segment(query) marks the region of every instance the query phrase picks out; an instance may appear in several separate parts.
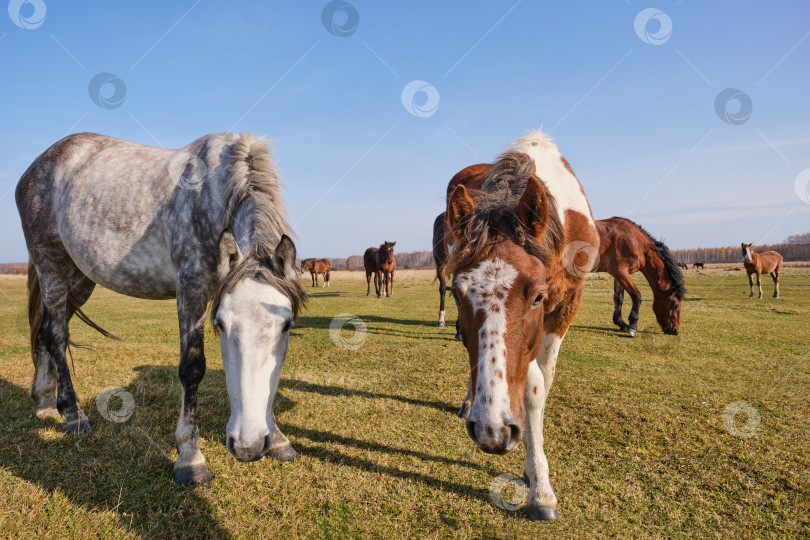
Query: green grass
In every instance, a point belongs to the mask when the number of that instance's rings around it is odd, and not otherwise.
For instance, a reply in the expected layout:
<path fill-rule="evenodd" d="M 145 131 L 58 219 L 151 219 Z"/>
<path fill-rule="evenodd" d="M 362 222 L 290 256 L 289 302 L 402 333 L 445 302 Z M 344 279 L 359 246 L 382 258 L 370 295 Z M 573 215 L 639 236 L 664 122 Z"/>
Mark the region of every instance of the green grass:
<path fill-rule="evenodd" d="M 454 414 L 466 391 L 466 352 L 452 338 L 453 328 L 436 329 L 437 293 L 427 274 L 397 280 L 394 298 L 380 300 L 365 296 L 365 283 L 336 272 L 331 289 L 319 289 L 294 329 L 276 403 L 278 421 L 302 457 L 294 463 L 239 463 L 227 453 L 223 441 L 229 409 L 217 339 L 209 335 L 206 343 L 209 368 L 200 390 L 201 447 L 215 480 L 207 486 L 187 490 L 172 483 L 173 435 L 181 389 L 176 378 L 178 335 L 174 303 L 141 301 L 98 290 L 85 309 L 95 321 L 125 340 L 108 341 L 76 321 L 71 325 L 75 340 L 96 345 L 96 351 L 75 350 L 74 384 L 95 431 L 84 437 L 64 437 L 56 420 L 36 421 L 28 389 L 33 371 L 27 344 L 23 279 L 0 279 L 0 523 L 1 536 L 154 537 L 468 537 L 672 537 L 777 537 L 810 535 L 810 458 L 807 452 L 810 410 L 810 273 L 805 269 L 782 277 L 782 299 L 747 300 L 747 281 L 741 272 L 688 273 L 689 296 L 683 308 L 681 336 L 663 336 L 655 322 L 649 301 L 642 305 L 639 334 L 634 340 L 616 332 L 612 324 L 612 282 L 602 275 L 588 279 L 581 310 L 563 345 L 546 415 L 546 448 L 561 519 L 552 523 L 530 523 L 523 510 L 502 511 L 490 501 L 489 484 L 500 473 L 522 474 L 524 447 L 506 456 L 488 456 L 477 449 Z M 109 423 L 96 410 L 93 399 L 106 386 L 122 386 L 135 397 L 135 414 L 125 423 Z M 329 337 L 329 322 L 340 313 L 352 313 L 367 323 L 368 337 L 358 350 L 338 349 Z M 742 401 L 756 408 L 762 421 L 752 438 L 737 438 L 724 428 L 722 414 L 728 405 Z M 639 283 L 647 300 L 651 299 L 647 283 Z"/>

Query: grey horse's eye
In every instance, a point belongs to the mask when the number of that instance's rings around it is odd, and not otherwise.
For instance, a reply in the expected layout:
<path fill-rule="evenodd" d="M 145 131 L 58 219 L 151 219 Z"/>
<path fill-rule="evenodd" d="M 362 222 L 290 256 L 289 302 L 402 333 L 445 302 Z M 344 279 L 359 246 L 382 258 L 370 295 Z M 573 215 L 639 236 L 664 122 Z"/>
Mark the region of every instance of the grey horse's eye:
<path fill-rule="evenodd" d="M 289 331 L 294 324 L 295 323 L 291 320 L 287 320 L 284 325 L 282 331 L 283 332 L 285 333 Z"/>

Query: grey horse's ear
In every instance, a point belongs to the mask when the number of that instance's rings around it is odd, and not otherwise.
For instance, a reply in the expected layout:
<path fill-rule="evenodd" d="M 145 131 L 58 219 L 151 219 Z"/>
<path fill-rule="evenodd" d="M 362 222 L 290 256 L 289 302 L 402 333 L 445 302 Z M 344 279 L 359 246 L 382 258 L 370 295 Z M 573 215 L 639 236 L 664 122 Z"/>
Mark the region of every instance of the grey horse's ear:
<path fill-rule="evenodd" d="M 296 254 L 296 249 L 294 243 L 285 233 L 282 237 L 274 252 L 273 259 L 274 267 L 280 271 L 285 278 L 292 279 L 296 279 L 298 275 L 295 268 Z"/>
<path fill-rule="evenodd" d="M 237 244 L 233 235 L 229 230 L 225 230 L 221 235 L 219 241 L 219 248 L 218 275 L 221 282 L 242 260 L 243 256 Z"/>

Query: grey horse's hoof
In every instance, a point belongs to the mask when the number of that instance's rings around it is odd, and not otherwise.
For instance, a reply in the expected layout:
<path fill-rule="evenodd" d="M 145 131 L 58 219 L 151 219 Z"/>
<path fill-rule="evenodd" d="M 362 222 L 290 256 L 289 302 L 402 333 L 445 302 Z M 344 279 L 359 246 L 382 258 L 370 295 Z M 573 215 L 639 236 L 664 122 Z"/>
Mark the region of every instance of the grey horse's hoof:
<path fill-rule="evenodd" d="M 270 449 L 267 455 L 280 462 L 292 462 L 298 457 L 298 453 L 295 451 L 291 445 L 286 445 L 276 449 Z"/>
<path fill-rule="evenodd" d="M 93 432 L 92 428 L 86 416 L 80 412 L 81 413 L 66 413 L 63 425 L 64 433 L 68 435 L 81 434 L 88 434 Z"/>
<path fill-rule="evenodd" d="M 198 465 L 174 471 L 175 472 L 175 482 L 180 485 L 185 486 L 194 486 L 207 484 L 213 480 L 213 477 L 207 469 L 205 465 Z"/>
<path fill-rule="evenodd" d="M 468 401 L 464 401 L 460 409 L 457 414 L 458 417 L 464 419 L 468 418 L 470 412 L 471 406 L 470 402 Z"/>
<path fill-rule="evenodd" d="M 557 506 L 535 506 L 529 505 L 527 511 L 527 516 L 530 521 L 537 521 L 554 520 L 558 519 Z"/>

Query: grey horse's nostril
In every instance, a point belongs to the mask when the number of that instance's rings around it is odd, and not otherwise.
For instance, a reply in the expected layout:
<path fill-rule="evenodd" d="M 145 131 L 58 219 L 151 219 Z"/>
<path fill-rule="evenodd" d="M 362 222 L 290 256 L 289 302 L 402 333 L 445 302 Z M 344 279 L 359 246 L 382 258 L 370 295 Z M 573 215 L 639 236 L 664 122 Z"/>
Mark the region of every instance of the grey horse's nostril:
<path fill-rule="evenodd" d="M 243 462 L 247 462 L 259 460 L 269 451 L 272 441 L 272 436 L 268 434 L 261 439 L 258 439 L 251 444 L 242 445 L 229 436 L 226 443 L 226 446 L 230 453 L 238 460 Z"/>

